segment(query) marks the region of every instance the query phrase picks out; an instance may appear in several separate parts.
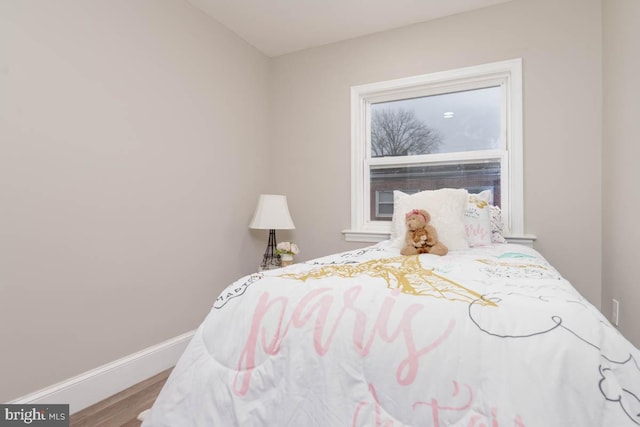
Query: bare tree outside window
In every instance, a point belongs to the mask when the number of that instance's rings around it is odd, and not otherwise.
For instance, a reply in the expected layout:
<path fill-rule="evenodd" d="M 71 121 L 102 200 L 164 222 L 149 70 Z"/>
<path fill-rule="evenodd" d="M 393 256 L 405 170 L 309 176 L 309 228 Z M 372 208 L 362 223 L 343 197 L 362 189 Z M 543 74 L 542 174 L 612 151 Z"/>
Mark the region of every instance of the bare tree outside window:
<path fill-rule="evenodd" d="M 378 109 L 372 111 L 371 134 L 372 157 L 417 155 L 437 152 L 442 140 L 437 131 L 431 128 L 417 118 L 414 111 L 399 109 Z"/>

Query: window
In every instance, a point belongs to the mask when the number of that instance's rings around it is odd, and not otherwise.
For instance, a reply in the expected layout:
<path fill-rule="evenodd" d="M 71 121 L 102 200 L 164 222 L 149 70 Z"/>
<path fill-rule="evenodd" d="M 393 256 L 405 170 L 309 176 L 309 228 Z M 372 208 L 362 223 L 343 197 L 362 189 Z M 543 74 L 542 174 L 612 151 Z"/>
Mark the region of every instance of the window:
<path fill-rule="evenodd" d="M 393 189 L 388 190 L 380 189 L 375 189 L 382 187 L 387 182 L 384 181 L 382 186 L 375 186 L 372 182 L 371 188 L 372 194 L 375 190 L 375 205 L 371 206 L 372 212 L 375 210 L 375 214 L 372 213 L 372 218 L 375 217 L 375 220 L 384 220 L 391 221 L 393 214 L 393 207 L 394 203 L 393 194 Z M 421 190 L 409 189 L 403 189 L 402 191 L 408 194 L 413 194 L 418 192 Z"/>
<path fill-rule="evenodd" d="M 490 190 L 495 204 L 502 208 L 507 234 L 521 236 L 523 232 L 522 134 L 522 95 L 521 60 L 517 59 L 407 78 L 352 87 L 352 222 L 351 229 L 344 232 L 346 240 L 374 242 L 388 238 L 391 229 L 390 222 L 393 212 L 393 190 L 400 190 L 407 193 L 442 188 L 465 188 L 471 192 Z"/>
<path fill-rule="evenodd" d="M 375 220 L 381 220 L 391 219 L 393 214 L 393 190 L 376 190 L 375 193 L 376 198 L 375 209 Z"/>

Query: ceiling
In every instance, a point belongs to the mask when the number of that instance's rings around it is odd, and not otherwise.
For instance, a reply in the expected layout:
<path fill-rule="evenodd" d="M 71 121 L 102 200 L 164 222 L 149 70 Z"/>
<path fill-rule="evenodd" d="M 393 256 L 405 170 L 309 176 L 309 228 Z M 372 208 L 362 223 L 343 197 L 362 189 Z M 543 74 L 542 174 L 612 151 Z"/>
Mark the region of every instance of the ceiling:
<path fill-rule="evenodd" d="M 192 4 L 228 28 L 269 57 L 273 57 L 300 50 L 413 24 L 506 2 L 512 0 L 187 0 Z"/>

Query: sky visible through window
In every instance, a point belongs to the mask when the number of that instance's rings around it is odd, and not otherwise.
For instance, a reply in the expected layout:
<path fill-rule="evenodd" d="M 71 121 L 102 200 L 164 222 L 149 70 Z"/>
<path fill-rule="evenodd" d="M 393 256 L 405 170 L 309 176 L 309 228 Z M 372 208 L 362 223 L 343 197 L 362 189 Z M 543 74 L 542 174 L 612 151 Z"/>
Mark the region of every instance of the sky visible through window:
<path fill-rule="evenodd" d="M 371 104 L 371 113 L 373 118 L 384 110 L 398 112 L 400 109 L 414 114 L 416 119 L 435 131 L 440 139 L 440 143 L 428 153 L 448 153 L 479 150 L 500 149 L 501 97 L 502 91 L 499 86 L 491 87 L 387 102 Z"/>

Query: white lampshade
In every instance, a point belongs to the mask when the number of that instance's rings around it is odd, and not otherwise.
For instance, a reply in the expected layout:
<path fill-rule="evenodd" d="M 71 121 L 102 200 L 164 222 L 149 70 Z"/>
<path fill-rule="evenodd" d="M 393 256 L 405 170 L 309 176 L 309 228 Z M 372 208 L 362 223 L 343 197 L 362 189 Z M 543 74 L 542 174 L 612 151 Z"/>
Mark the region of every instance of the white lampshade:
<path fill-rule="evenodd" d="M 258 203 L 252 219 L 248 228 L 257 229 L 282 229 L 296 229 L 289 212 L 286 196 L 282 195 L 276 195 L 264 194 L 259 196 Z"/>

